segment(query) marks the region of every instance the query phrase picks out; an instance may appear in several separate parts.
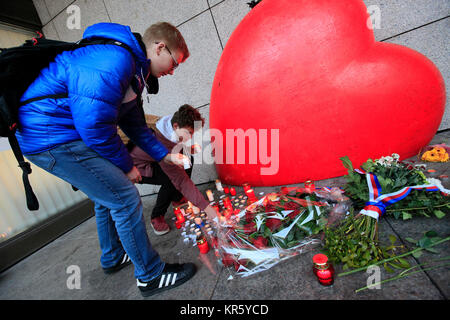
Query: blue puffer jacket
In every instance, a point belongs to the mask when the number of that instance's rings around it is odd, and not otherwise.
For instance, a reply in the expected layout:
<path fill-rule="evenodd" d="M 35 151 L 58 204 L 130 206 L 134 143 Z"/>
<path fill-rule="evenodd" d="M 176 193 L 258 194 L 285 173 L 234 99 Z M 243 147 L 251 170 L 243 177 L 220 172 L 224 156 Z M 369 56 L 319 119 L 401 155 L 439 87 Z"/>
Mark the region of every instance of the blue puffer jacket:
<path fill-rule="evenodd" d="M 59 145 L 81 139 L 102 157 L 107 159 L 127 173 L 132 169 L 134 163 L 117 133 L 117 124 L 133 142 L 159 162 L 169 152 L 155 137 L 139 114 L 139 110 L 136 103 L 121 104 L 125 93 L 135 75 L 147 75 L 150 65 L 145 53 L 128 26 L 111 23 L 99 23 L 87 28 L 82 38 L 99 37 L 117 40 L 131 47 L 135 57 L 126 49 L 113 44 L 101 45 L 89 45 L 72 51 L 59 54 L 51 64 L 41 72 L 38 78 L 31 84 L 22 97 L 21 101 L 42 96 L 67 93 L 69 98 L 39 100 L 23 106 L 19 109 L 19 122 L 21 126 L 16 135 L 24 154 L 34 154 L 49 150 Z"/>

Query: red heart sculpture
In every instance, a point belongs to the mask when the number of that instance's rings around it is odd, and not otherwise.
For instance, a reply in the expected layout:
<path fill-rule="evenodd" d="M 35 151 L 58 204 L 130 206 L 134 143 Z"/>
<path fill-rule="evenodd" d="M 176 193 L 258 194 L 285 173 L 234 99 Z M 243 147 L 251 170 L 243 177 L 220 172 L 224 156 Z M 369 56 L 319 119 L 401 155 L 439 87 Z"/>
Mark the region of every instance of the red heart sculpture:
<path fill-rule="evenodd" d="M 440 72 L 429 59 L 415 51 L 400 45 L 376 42 L 372 30 L 367 25 L 370 18 L 364 3 L 359 0 L 262 0 L 241 22 L 229 38 L 218 65 L 213 84 L 210 108 L 210 124 L 215 150 L 216 168 L 220 179 L 227 184 L 238 185 L 247 182 L 254 186 L 268 186 L 299 183 L 309 179 L 318 180 L 344 175 L 346 171 L 339 158 L 347 155 L 357 167 L 368 159 L 398 153 L 402 159 L 413 156 L 432 139 L 442 119 L 445 105 L 445 84 Z M 239 135 L 238 129 L 247 134 L 244 150 L 232 133 Z M 280 136 L 277 142 L 276 128 Z M 220 142 L 225 146 L 222 152 Z"/>

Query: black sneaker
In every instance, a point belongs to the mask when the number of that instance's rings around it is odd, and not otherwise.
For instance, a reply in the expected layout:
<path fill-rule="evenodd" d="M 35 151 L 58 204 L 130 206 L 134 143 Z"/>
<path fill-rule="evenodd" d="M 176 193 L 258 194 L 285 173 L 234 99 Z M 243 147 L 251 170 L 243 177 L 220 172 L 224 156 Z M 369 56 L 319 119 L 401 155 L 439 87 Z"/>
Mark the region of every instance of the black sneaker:
<path fill-rule="evenodd" d="M 147 297 L 160 292 L 179 286 L 193 277 L 196 271 L 196 267 L 193 263 L 179 264 L 168 264 L 166 263 L 161 275 L 154 279 L 149 282 L 142 282 L 137 278 L 137 285 L 141 292 L 142 296 Z"/>
<path fill-rule="evenodd" d="M 127 254 L 125 253 L 121 260 L 115 266 L 108 268 L 103 268 L 104 272 L 107 274 L 115 273 L 128 265 L 131 264 L 131 260 Z"/>

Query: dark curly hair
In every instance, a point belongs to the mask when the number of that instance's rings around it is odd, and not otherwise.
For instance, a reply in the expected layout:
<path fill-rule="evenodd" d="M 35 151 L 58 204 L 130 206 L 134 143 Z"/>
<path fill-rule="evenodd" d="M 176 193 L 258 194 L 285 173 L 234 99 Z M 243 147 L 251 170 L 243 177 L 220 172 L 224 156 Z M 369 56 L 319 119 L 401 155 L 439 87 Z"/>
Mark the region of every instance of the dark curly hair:
<path fill-rule="evenodd" d="M 201 121 L 202 123 L 202 127 L 204 126 L 205 120 L 201 115 L 199 111 L 193 107 L 187 104 L 184 104 L 174 114 L 171 121 L 172 125 L 176 122 L 180 128 L 187 127 L 194 129 L 194 125 L 195 121 Z"/>

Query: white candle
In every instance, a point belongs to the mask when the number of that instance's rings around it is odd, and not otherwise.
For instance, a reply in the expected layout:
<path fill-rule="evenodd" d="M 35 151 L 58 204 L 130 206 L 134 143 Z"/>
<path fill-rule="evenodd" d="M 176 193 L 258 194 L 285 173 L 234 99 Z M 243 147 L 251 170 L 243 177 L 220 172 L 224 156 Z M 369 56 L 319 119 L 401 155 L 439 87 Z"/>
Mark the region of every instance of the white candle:
<path fill-rule="evenodd" d="M 215 182 L 217 190 L 221 192 L 223 191 L 223 188 L 220 180 L 217 179 Z"/>
<path fill-rule="evenodd" d="M 206 193 L 208 198 L 210 202 L 213 202 L 214 201 L 214 197 L 212 192 L 211 190 L 207 190 Z"/>

